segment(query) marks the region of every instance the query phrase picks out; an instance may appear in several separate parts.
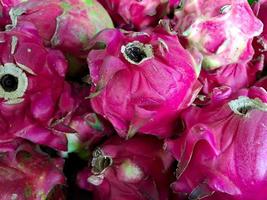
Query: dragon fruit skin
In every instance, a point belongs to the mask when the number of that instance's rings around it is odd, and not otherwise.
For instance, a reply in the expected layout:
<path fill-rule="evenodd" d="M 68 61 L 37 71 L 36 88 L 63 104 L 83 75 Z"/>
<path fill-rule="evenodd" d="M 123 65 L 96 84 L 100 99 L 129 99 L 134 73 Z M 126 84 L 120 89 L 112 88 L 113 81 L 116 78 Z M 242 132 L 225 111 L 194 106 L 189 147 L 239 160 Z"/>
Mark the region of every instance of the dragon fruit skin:
<path fill-rule="evenodd" d="M 114 132 L 111 126 L 106 120 L 94 113 L 90 107 L 90 100 L 88 99 L 84 100 L 74 112 L 72 112 L 71 117 L 68 121 L 64 122 L 72 129 L 75 130 L 75 135 L 76 137 L 74 139 L 78 138 L 78 143 L 74 143 L 74 145 L 80 145 L 83 147 L 78 147 L 78 152 L 80 148 L 87 148 L 88 151 L 92 148 L 106 137 L 112 135 L 113 131 Z M 71 138 L 72 137 L 68 137 L 70 143 Z"/>
<path fill-rule="evenodd" d="M 243 89 L 232 95 L 228 90 L 213 89 L 214 91 L 210 105 L 202 108 L 194 107 L 189 108 L 183 115 L 186 130 L 182 137 L 172 141 L 167 141 L 167 147 L 173 154 L 179 162 L 176 172 L 177 180 L 172 186 L 173 190 L 178 193 L 187 194 L 187 198 L 192 199 L 240 200 L 265 199 L 266 189 L 267 189 L 266 174 L 267 168 L 265 159 L 266 155 L 266 147 L 265 142 L 267 138 L 266 132 L 267 114 L 267 92 L 263 88 L 257 87 L 253 87 L 249 89 Z"/>
<path fill-rule="evenodd" d="M 266 23 L 267 18 L 266 17 L 264 13 L 267 8 L 267 1 L 265 0 L 261 0 L 253 2 L 252 7 L 253 11 L 258 18 L 262 21 L 264 25 L 263 28 L 263 32 L 261 34 L 262 39 L 266 42 L 267 38 L 267 29 L 265 25 Z"/>
<path fill-rule="evenodd" d="M 155 26 L 158 24 L 159 19 L 168 13 L 167 12 L 168 1 L 164 0 L 145 0 L 141 1 L 131 0 L 98 0 L 104 7 L 108 11 L 114 22 L 118 27 L 128 30 L 142 30 L 148 27 Z M 177 2 L 172 2 L 171 5 L 175 4 Z"/>
<path fill-rule="evenodd" d="M 263 87 L 266 91 L 267 89 L 267 77 L 264 77 L 258 81 L 255 85 L 255 86 L 259 87 Z"/>
<path fill-rule="evenodd" d="M 34 0 L 28 0 L 12 9 L 11 15 L 14 15 L 13 26 L 16 26 L 17 23 L 26 22 L 31 22 L 36 26 L 40 35 L 44 39 L 45 44 L 50 45 L 67 53 L 73 54 L 77 56 L 86 57 L 88 52 L 87 45 L 89 40 L 98 32 L 106 28 L 112 28 L 113 24 L 109 16 L 103 7 L 95 0 L 90 1 L 84 0 L 48 0 L 44 1 Z"/>
<path fill-rule="evenodd" d="M 65 185 L 65 178 L 62 171 L 63 169 L 64 160 L 60 158 L 55 158 L 51 159 L 47 154 L 45 154 L 38 149 L 38 147 L 28 142 L 22 141 L 21 143 L 12 143 L 13 149 L 6 150 L 1 147 L 0 148 L 0 166 L 1 170 L 0 177 L 0 195 L 1 199 L 33 200 L 41 200 L 46 198 L 53 191 L 54 187 L 61 185 Z M 64 200 L 62 195 L 61 198 L 56 200 Z M 50 200 L 55 200 L 52 198 L 47 198 Z"/>
<path fill-rule="evenodd" d="M 159 27 L 151 33 L 139 33 L 131 32 L 124 34 L 118 30 L 112 29 L 104 31 L 97 36 L 92 43 L 106 45 L 106 48 L 90 51 L 88 58 L 89 69 L 93 84 L 91 97 L 92 109 L 110 121 L 120 136 L 125 137 L 131 137 L 137 132 L 156 135 L 162 137 L 170 137 L 173 132 L 178 114 L 181 109 L 188 107 L 192 100 L 196 95 L 200 88 L 196 81 L 197 75 L 195 68 L 197 64 L 190 54 L 182 48 L 176 36 L 169 33 Z M 132 60 L 122 51 L 131 52 L 132 48 L 138 51 L 139 48 L 145 48 L 140 63 L 133 61 L 138 59 L 138 52 L 130 55 L 135 60 Z"/>
<path fill-rule="evenodd" d="M 112 135 L 114 131 L 111 125 L 106 120 L 94 113 L 91 107 L 90 99 L 86 98 L 90 95 L 90 88 L 86 85 L 82 85 L 74 83 L 71 83 L 71 88 L 68 98 L 66 95 L 65 99 L 75 99 L 75 107 L 66 115 L 61 118 L 59 117 L 54 121 L 53 126 L 53 130 L 66 134 L 68 141 L 68 153 L 75 152 L 80 153 L 84 153 L 87 151 L 93 150 L 94 147 L 106 137 Z M 80 156 L 88 156 L 87 154 L 83 154 Z M 83 157 L 84 160 L 87 157 Z"/>
<path fill-rule="evenodd" d="M 266 14 L 265 14 L 267 10 L 267 1 L 265 0 L 261 0 L 253 3 L 252 7 L 256 16 L 261 20 L 264 25 L 263 27 L 263 31 L 260 36 L 256 37 L 253 41 L 253 48 L 255 49 L 255 53 L 257 56 L 260 55 L 264 55 L 265 59 L 265 65 L 267 62 L 267 27 L 266 29 L 267 19 Z"/>
<path fill-rule="evenodd" d="M 170 194 L 170 190 L 168 186 L 172 180 L 172 165 L 174 160 L 170 154 L 163 149 L 163 142 L 153 137 L 141 135 L 143 136 L 136 136 L 128 140 L 125 140 L 117 136 L 110 137 L 106 142 L 94 151 L 93 155 L 94 155 L 89 168 L 83 170 L 77 177 L 77 181 L 81 188 L 92 191 L 95 199 L 102 200 L 122 200 L 126 199 L 131 200 L 144 200 L 148 199 L 161 200 L 167 200 Z"/>
<path fill-rule="evenodd" d="M 227 65 L 237 63 L 247 63 L 252 58 L 254 51 L 251 44 L 253 37 L 260 35 L 262 31 L 263 25 L 260 20 L 256 18 L 247 0 L 226 0 L 228 1 L 210 0 L 206 1 L 200 0 L 195 1 L 194 0 L 184 1 L 184 5 L 175 14 L 174 24 L 179 36 L 184 37 L 188 40 L 188 48 L 195 47 L 203 54 L 203 67 L 206 69 L 215 69 Z"/>
<path fill-rule="evenodd" d="M 0 91 L 0 134 L 0 141 L 10 141 L 17 137 L 26 139 L 36 143 L 45 145 L 62 150 L 66 150 L 67 146 L 67 141 L 65 135 L 52 130 L 51 126 L 55 117 L 66 115 L 69 112 L 74 108 L 76 103 L 73 98 L 69 97 L 70 89 L 69 85 L 64 79 L 67 68 L 66 61 L 62 53 L 56 50 L 51 50 L 47 49 L 42 45 L 42 41 L 37 34 L 37 31 L 29 24 L 26 24 L 13 30 L 0 33 L 1 42 L 0 49 L 1 64 L 0 69 L 1 84 Z"/>
<path fill-rule="evenodd" d="M 5 29 L 5 26 L 11 23 L 11 20 L 9 14 L 10 9 L 14 6 L 20 3 L 22 1 L 20 0 L 1 0 L 0 3 L 0 29 L 3 30 Z"/>
<path fill-rule="evenodd" d="M 212 92 L 213 89 L 217 87 L 226 86 L 231 87 L 232 92 L 236 92 L 240 89 L 251 86 L 252 85 L 256 82 L 257 75 L 263 70 L 264 64 L 264 56 L 263 56 L 258 57 L 258 58 L 247 63 L 238 63 L 227 65 L 214 70 L 207 70 L 203 69 L 200 74 L 199 79 L 203 86 L 202 90 L 204 94 L 208 94 Z"/>
<path fill-rule="evenodd" d="M 24 140 L 20 138 L 17 138 L 11 141 L 5 142 L 0 141 L 0 152 L 2 153 L 7 152 L 11 152 L 15 150 L 17 147 L 18 149 L 18 146 L 24 142 Z"/>

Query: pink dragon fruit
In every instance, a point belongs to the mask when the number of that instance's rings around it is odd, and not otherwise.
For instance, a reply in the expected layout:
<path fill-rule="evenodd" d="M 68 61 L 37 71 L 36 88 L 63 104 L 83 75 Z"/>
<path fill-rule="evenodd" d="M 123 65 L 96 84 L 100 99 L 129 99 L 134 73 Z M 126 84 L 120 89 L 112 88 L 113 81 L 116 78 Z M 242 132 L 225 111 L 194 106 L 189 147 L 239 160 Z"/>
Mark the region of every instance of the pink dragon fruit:
<path fill-rule="evenodd" d="M 247 63 L 252 57 L 254 53 L 252 46 L 252 38 L 261 34 L 263 25 L 260 20 L 256 18 L 247 0 L 228 0 L 224 1 L 216 0 L 186 0 L 180 10 L 175 13 L 174 28 L 178 32 L 179 36 L 184 37 L 188 40 L 188 48 L 195 47 L 203 54 L 203 67 L 207 69 L 214 69 L 223 66 L 236 63 Z"/>
<path fill-rule="evenodd" d="M 88 156 L 87 152 L 88 152 L 97 144 L 105 138 L 109 136 L 114 132 L 110 124 L 106 120 L 94 113 L 90 107 L 90 100 L 88 99 L 82 102 L 77 109 L 73 111 L 68 119 L 65 119 L 64 123 L 73 130 L 73 134 L 67 134 L 68 144 L 68 152 L 75 152 L 79 153 L 82 158 L 86 158 Z"/>
<path fill-rule="evenodd" d="M 170 154 L 163 149 L 163 142 L 153 137 L 144 135 L 134 137 L 128 140 L 125 140 L 117 136 L 114 136 L 110 138 L 102 145 L 93 152 L 93 158 L 89 167 L 80 173 L 77 178 L 78 183 L 81 188 L 92 191 L 96 200 L 145 200 L 149 199 L 158 200 L 168 200 L 170 193 L 169 185 L 172 180 L 172 169 L 173 159 Z"/>
<path fill-rule="evenodd" d="M 209 105 L 203 108 L 193 107 L 189 108 L 183 115 L 186 129 L 185 133 L 179 138 L 175 140 L 167 142 L 168 149 L 171 151 L 178 161 L 178 166 L 176 171 L 177 181 L 171 185 L 174 191 L 187 199 L 228 200 L 251 200 L 255 199 L 262 200 L 266 199 L 266 191 L 267 187 L 266 176 L 267 172 L 266 157 L 266 147 L 267 133 L 266 129 L 267 117 L 267 92 L 263 88 L 257 87 L 253 87 L 249 89 L 243 89 L 232 95 L 226 88 L 215 88 Z"/>
<path fill-rule="evenodd" d="M 37 0 L 29 0 L 20 4 L 11 10 L 11 17 L 13 20 L 13 26 L 16 26 L 18 23 L 27 21 L 32 23 L 36 26 L 41 37 L 42 37 L 46 44 L 50 44 L 54 47 L 66 52 L 80 56 L 86 56 L 88 51 L 87 46 L 89 40 L 98 32 L 106 28 L 112 28 L 113 26 L 111 19 L 105 10 L 96 0 L 47 0 L 43 1 Z"/>
<path fill-rule="evenodd" d="M 167 10 L 168 0 L 144 0 L 140 1 L 132 0 L 98 0 L 106 9 L 108 11 L 114 22 L 118 27 L 129 30 L 141 30 L 145 28 L 157 25 L 160 18 L 167 14 Z M 171 3 L 171 6 L 175 4 L 177 0 L 176 0 Z"/>
<path fill-rule="evenodd" d="M 86 85 L 71 84 L 71 93 L 70 97 L 76 99 L 76 107 L 72 109 L 69 113 L 61 118 L 56 119 L 53 124 L 53 130 L 66 134 L 68 141 L 68 153 L 75 152 L 79 153 L 82 158 L 86 158 L 88 155 L 87 153 L 97 144 L 106 137 L 111 135 L 114 132 L 111 125 L 104 119 L 100 116 L 93 112 L 90 103 L 90 99 L 86 98 L 91 93 Z"/>
<path fill-rule="evenodd" d="M 52 200 L 63 200 L 63 194 L 59 196 L 61 198 L 54 199 L 51 193 L 56 193 L 56 187 L 59 195 L 59 185 L 63 186 L 65 183 L 65 179 L 62 171 L 63 169 L 64 160 L 60 158 L 51 159 L 49 156 L 40 151 L 37 146 L 26 142 L 19 143 L 13 144 L 13 149 L 6 150 L 0 147 L 0 193 L 1 199 L 5 200 L 9 199 L 13 200 L 41 200 L 45 199 Z"/>
<path fill-rule="evenodd" d="M 231 87 L 233 93 L 234 92 L 245 87 L 248 87 L 254 84 L 256 80 L 258 74 L 263 70 L 264 62 L 264 58 L 265 57 L 261 56 L 259 58 L 251 61 L 247 63 L 238 63 L 227 65 L 211 71 L 212 70 L 202 70 L 199 77 L 200 82 L 203 83 L 203 87 L 202 91 L 206 94 L 210 93 L 215 87 L 227 86 Z"/>
<path fill-rule="evenodd" d="M 196 81 L 197 77 L 197 63 L 193 58 L 180 44 L 176 36 L 168 32 L 161 27 L 157 27 L 152 33 L 138 32 L 123 32 L 116 29 L 112 29 L 101 32 L 95 39 L 92 45 L 104 48 L 90 51 L 88 58 L 89 69 L 93 84 L 91 96 L 92 109 L 111 122 L 120 136 L 125 137 L 131 137 L 137 132 L 165 137 L 170 137 L 173 133 L 177 116 L 180 110 L 188 106 L 196 95 L 200 88 Z M 197 62 L 201 62 L 200 58 Z"/>
<path fill-rule="evenodd" d="M 67 141 L 64 135 L 52 130 L 50 126 L 53 122 L 53 118 L 65 115 L 75 107 L 76 102 L 70 96 L 70 86 L 66 83 L 64 79 L 67 68 L 66 62 L 63 55 L 59 51 L 46 49 L 42 44 L 42 41 L 37 34 L 37 31 L 30 24 L 26 24 L 13 30 L 0 33 L 0 56 L 1 60 L 0 75 L 0 141 L 10 141 L 17 137 L 27 139 L 33 142 L 46 145 L 57 149 L 66 150 Z"/>

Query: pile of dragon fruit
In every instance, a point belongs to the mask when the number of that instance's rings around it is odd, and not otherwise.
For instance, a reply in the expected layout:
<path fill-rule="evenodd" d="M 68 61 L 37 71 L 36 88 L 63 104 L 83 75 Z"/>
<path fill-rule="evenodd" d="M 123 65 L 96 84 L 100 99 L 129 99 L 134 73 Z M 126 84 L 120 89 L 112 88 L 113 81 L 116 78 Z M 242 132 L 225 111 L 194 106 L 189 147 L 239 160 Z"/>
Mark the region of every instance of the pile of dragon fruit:
<path fill-rule="evenodd" d="M 267 188 L 267 0 L 250 1 L 245 0 L 0 0 L 0 196 L 1 200 L 175 200 L 266 200 Z"/>

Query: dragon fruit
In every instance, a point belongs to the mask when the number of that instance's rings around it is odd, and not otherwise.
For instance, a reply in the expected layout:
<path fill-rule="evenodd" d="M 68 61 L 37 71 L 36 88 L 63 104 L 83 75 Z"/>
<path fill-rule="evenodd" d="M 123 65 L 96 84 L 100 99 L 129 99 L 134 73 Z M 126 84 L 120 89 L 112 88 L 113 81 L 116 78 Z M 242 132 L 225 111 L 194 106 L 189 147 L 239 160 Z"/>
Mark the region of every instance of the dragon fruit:
<path fill-rule="evenodd" d="M 72 109 L 69 113 L 61 118 L 56 119 L 53 124 L 53 130 L 57 130 L 58 132 L 65 133 L 67 137 L 68 141 L 68 153 L 76 152 L 79 153 L 82 158 L 86 158 L 88 155 L 88 151 L 92 149 L 97 144 L 106 137 L 111 135 L 113 132 L 111 125 L 104 119 L 100 116 L 93 112 L 90 103 L 90 99 L 86 98 L 90 93 L 88 86 L 73 83 L 71 86 L 70 97 L 74 99 L 75 98 L 76 103 L 76 107 Z"/>
<path fill-rule="evenodd" d="M 43 1 L 37 0 L 28 0 L 13 8 L 10 13 L 13 20 L 13 27 L 22 22 L 31 22 L 36 26 L 40 35 L 43 39 L 45 43 L 63 51 L 78 56 L 86 57 L 88 52 L 87 45 L 89 40 L 97 33 L 106 28 L 112 28 L 113 26 L 111 19 L 105 10 L 96 0 L 47 0 Z"/>
<path fill-rule="evenodd" d="M 194 107 L 189 108 L 183 115 L 186 131 L 179 139 L 167 141 L 167 148 L 171 151 L 178 161 L 177 171 L 176 169 L 177 181 L 171 185 L 173 190 L 188 199 L 196 199 L 237 200 L 250 200 L 255 199 L 262 200 L 266 198 L 266 190 L 267 186 L 266 177 L 267 172 L 266 157 L 266 147 L 267 133 L 266 129 L 267 117 L 267 92 L 263 88 L 257 87 L 253 87 L 249 89 L 243 89 L 234 94 L 231 94 L 231 89 L 223 87 L 214 89 L 210 104 L 204 108 Z"/>
<path fill-rule="evenodd" d="M 106 9 L 109 13 L 117 27 L 119 27 L 128 30 L 141 30 L 145 28 L 157 25 L 159 20 L 165 15 L 167 14 L 167 10 L 168 2 L 167 0 L 144 0 L 140 1 L 132 0 L 98 0 Z M 171 3 L 171 5 L 175 4 L 177 0 L 176 0 Z"/>
<path fill-rule="evenodd" d="M 146 134 L 151 134 L 163 137 L 170 137 L 173 133 L 177 116 L 182 109 L 188 107 L 192 100 L 196 95 L 200 88 L 198 82 L 196 82 L 198 68 L 201 58 L 194 60 L 192 56 L 181 46 L 176 36 L 167 31 L 161 27 L 157 27 L 153 32 L 125 32 L 115 29 L 106 30 L 100 33 L 91 44 L 99 49 L 89 51 L 88 62 L 91 78 L 93 83 L 91 97 L 92 108 L 98 113 L 111 122 L 120 136 L 129 138 L 138 132 Z"/>
<path fill-rule="evenodd" d="M 12 30 L 0 33 L 0 56 L 1 60 L 0 75 L 0 141 L 10 141 L 17 137 L 27 139 L 36 143 L 45 145 L 62 150 L 66 150 L 67 146 L 67 141 L 65 135 L 52 130 L 49 126 L 53 123 L 54 117 L 65 115 L 75 107 L 76 102 L 70 96 L 70 86 L 66 83 L 64 79 L 67 68 L 65 59 L 62 53 L 56 50 L 51 50 L 47 49 L 43 46 L 42 41 L 38 35 L 36 30 L 29 24 L 22 24 L 24 25 Z"/>
<path fill-rule="evenodd" d="M 254 84 L 256 80 L 258 74 L 263 70 L 264 62 L 264 58 L 265 57 L 261 56 L 259 58 L 251 61 L 247 63 L 238 63 L 227 65 L 211 71 L 212 70 L 202 70 L 199 77 L 199 81 L 203 83 L 203 87 L 202 91 L 206 94 L 210 93 L 215 87 L 227 86 L 231 87 L 232 91 L 233 92 L 237 91 L 242 88 L 250 86 Z"/>
<path fill-rule="evenodd" d="M 82 153 L 82 158 L 89 156 L 85 153 L 90 150 L 97 144 L 105 138 L 109 136 L 113 133 L 113 130 L 109 123 L 100 116 L 99 116 L 91 110 L 90 105 L 89 99 L 82 102 L 77 109 L 72 112 L 71 117 L 65 120 L 65 124 L 72 129 L 74 134 L 67 135 L 68 141 L 68 152 L 75 152 Z"/>
<path fill-rule="evenodd" d="M 174 160 L 170 154 L 163 149 L 163 142 L 151 136 L 143 136 L 134 137 L 128 140 L 115 136 L 111 137 L 102 145 L 93 152 L 93 158 L 89 167 L 81 172 L 77 177 L 77 181 L 81 188 L 92 191 L 96 200 L 144 200 L 148 199 L 161 200 L 168 200 L 170 193 L 168 186 L 172 180 L 172 165 Z"/>
<path fill-rule="evenodd" d="M 61 198 L 51 198 L 52 196 L 51 192 L 55 193 L 55 189 L 56 187 L 59 195 L 59 185 L 63 186 L 65 183 L 65 179 L 62 171 L 63 169 L 64 160 L 60 158 L 56 158 L 52 159 L 47 155 L 40 151 L 37 146 L 34 145 L 27 142 L 22 142 L 20 143 L 13 143 L 13 149 L 3 149 L 1 145 L 0 150 L 0 193 L 1 199 L 22 200 L 41 200 L 45 199 L 52 200 L 63 200 L 63 194 L 59 196 Z"/>
<path fill-rule="evenodd" d="M 227 65 L 237 63 L 247 63 L 252 57 L 254 53 L 252 46 L 252 39 L 262 33 L 263 25 L 260 20 L 256 18 L 247 0 L 228 0 L 224 1 L 216 0 L 188 0 L 183 2 L 182 8 L 177 10 L 175 14 L 174 24 L 175 24 L 174 28 L 180 37 L 184 37 L 188 42 L 188 48 L 195 47 L 203 54 L 203 67 L 206 69 L 215 69 Z"/>

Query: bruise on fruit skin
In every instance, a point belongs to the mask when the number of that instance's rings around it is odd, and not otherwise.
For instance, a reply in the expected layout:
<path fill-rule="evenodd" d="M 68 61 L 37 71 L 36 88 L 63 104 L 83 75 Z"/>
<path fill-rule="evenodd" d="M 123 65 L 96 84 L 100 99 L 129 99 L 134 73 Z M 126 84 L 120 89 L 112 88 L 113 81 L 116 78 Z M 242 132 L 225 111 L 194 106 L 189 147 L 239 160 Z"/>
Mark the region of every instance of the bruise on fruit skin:
<path fill-rule="evenodd" d="M 138 65 L 147 60 L 153 58 L 153 50 L 152 45 L 148 44 L 144 44 L 138 41 L 133 41 L 133 42 L 126 44 L 128 45 L 123 45 L 121 48 L 121 52 L 126 60 L 132 64 Z"/>

